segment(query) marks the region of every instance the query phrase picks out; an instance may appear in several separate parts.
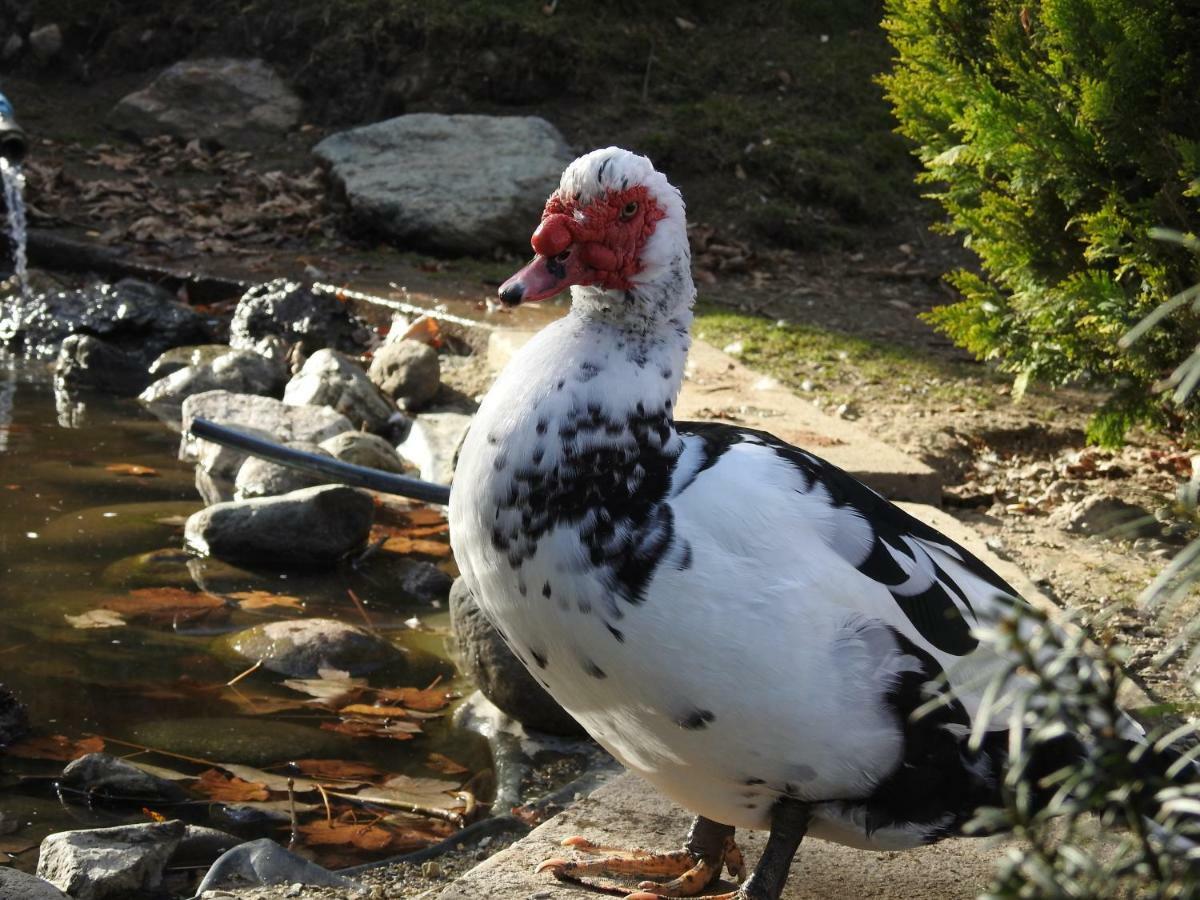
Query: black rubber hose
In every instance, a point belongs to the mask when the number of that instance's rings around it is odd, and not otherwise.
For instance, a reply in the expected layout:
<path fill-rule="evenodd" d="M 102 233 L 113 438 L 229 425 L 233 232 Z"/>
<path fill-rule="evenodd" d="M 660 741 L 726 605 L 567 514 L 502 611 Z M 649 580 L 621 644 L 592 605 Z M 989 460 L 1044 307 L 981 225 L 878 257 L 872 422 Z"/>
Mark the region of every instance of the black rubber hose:
<path fill-rule="evenodd" d="M 448 505 L 451 488 L 447 486 L 313 454 L 246 434 L 197 416 L 191 422 L 188 430 L 194 437 L 231 447 L 249 454 L 285 466 L 328 476 L 339 483 L 366 488 L 439 505 Z"/>

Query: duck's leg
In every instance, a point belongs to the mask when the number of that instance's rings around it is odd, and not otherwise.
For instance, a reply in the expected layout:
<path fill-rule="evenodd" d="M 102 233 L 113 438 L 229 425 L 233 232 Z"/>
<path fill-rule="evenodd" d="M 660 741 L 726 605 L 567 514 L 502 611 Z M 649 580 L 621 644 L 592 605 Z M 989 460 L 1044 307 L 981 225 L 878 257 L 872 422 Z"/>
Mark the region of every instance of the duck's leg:
<path fill-rule="evenodd" d="M 660 854 L 644 850 L 620 850 L 596 845 L 581 837 L 568 838 L 563 845 L 599 858 L 586 860 L 547 859 L 536 868 L 538 872 L 549 871 L 560 880 L 582 882 L 585 876 L 610 875 L 671 879 L 667 881 L 644 881 L 638 887 L 645 897 L 695 897 L 719 878 L 722 866 L 726 867 L 732 877 L 739 879 L 745 874 L 743 858 L 734 841 L 734 828 L 699 816 L 693 822 L 683 849 Z M 588 886 L 611 894 L 626 895 L 630 889 L 608 882 L 587 881 Z"/>
<path fill-rule="evenodd" d="M 807 830 L 812 817 L 811 806 L 785 797 L 776 803 L 772 811 L 772 823 L 767 845 L 750 878 L 734 892 L 699 897 L 694 900 L 779 900 L 787 879 L 791 863 Z M 663 895 L 643 885 L 640 892 L 627 896 L 625 900 L 654 900 Z"/>

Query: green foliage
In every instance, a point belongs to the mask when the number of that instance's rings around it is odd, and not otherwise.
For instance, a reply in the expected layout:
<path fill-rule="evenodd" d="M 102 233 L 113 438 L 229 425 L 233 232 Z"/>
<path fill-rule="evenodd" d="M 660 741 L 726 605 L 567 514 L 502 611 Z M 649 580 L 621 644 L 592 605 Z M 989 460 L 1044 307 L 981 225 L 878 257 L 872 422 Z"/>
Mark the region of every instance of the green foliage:
<path fill-rule="evenodd" d="M 1033 0 L 1023 5 L 997 0 L 888 0 L 884 26 L 898 54 L 894 70 L 882 80 L 905 135 L 915 141 L 924 170 L 920 178 L 949 213 L 948 231 L 960 232 L 979 259 L 982 272 L 958 271 L 950 279 L 964 299 L 930 313 L 930 321 L 980 358 L 993 359 L 1009 373 L 1054 384 L 1081 382 L 1111 389 L 1111 396 L 1094 421 L 1090 436 L 1101 443 L 1115 444 L 1136 421 L 1160 425 L 1180 415 L 1192 427 L 1200 420 L 1195 403 L 1177 410 L 1159 384 L 1200 341 L 1200 316 L 1188 311 L 1173 317 L 1127 352 L 1119 351 L 1118 339 L 1151 310 L 1200 276 L 1197 260 L 1180 247 L 1153 239 L 1150 229 L 1162 225 L 1190 235 L 1200 229 L 1200 90 L 1200 7 L 1193 3 L 1148 3 L 1137 0 Z"/>

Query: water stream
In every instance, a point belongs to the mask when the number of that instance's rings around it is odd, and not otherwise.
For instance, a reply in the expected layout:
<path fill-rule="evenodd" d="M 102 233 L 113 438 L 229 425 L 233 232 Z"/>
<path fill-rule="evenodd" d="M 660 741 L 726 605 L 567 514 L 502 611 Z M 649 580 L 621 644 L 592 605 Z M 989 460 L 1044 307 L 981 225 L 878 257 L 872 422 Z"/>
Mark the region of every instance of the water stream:
<path fill-rule="evenodd" d="M 19 165 L 0 155 L 0 178 L 3 182 L 3 190 L 6 213 L 7 231 L 12 248 L 12 258 L 13 274 L 17 281 L 18 290 L 24 295 L 28 292 L 26 242 L 27 244 L 26 215 L 24 196 L 24 176 Z"/>

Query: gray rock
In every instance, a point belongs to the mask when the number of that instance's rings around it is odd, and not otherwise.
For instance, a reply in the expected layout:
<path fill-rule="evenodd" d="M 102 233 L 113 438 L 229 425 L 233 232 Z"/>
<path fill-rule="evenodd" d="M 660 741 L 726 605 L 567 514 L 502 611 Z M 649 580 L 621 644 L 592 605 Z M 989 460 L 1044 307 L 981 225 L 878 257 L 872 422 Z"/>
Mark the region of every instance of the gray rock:
<path fill-rule="evenodd" d="M 19 34 L 10 34 L 0 49 L 0 60 L 7 62 L 11 61 L 19 55 L 24 48 L 25 43 Z"/>
<path fill-rule="evenodd" d="M 261 342 L 268 338 L 279 338 L 287 345 L 298 345 L 300 352 L 306 356 L 326 347 L 348 353 L 358 353 L 370 347 L 375 341 L 375 335 L 367 324 L 351 313 L 347 305 L 328 295 L 315 293 L 300 283 L 279 279 L 251 287 L 240 299 L 230 325 L 230 346 L 239 349 L 256 349 L 262 352 Z"/>
<path fill-rule="evenodd" d="M 1066 531 L 1129 540 L 1140 537 L 1154 537 L 1160 535 L 1161 527 L 1148 510 L 1111 495 L 1093 495 L 1085 498 L 1075 503 L 1061 507 L 1051 515 L 1051 522 Z"/>
<path fill-rule="evenodd" d="M 27 708 L 4 686 L 0 684 L 0 749 L 23 738 L 30 730 Z"/>
<path fill-rule="evenodd" d="M 92 389 L 122 396 L 134 396 L 145 387 L 149 380 L 144 360 L 91 335 L 75 334 L 63 339 L 55 366 L 55 386 L 68 392 L 81 389 Z"/>
<path fill-rule="evenodd" d="M 21 356 L 46 360 L 57 358 L 63 339 L 72 334 L 85 334 L 100 338 L 115 347 L 141 359 L 146 366 L 169 347 L 203 342 L 208 336 L 204 320 L 196 311 L 176 301 L 171 293 L 153 285 L 133 279 L 124 279 L 113 285 L 101 284 L 75 290 L 34 292 L 27 296 L 16 295 L 6 298 L 0 309 L 0 345 Z"/>
<path fill-rule="evenodd" d="M 29 35 L 29 45 L 36 59 L 40 62 L 48 62 L 61 52 L 63 44 L 63 37 L 60 27 L 53 23 L 32 30 Z"/>
<path fill-rule="evenodd" d="M 330 479 L 326 476 L 295 468 L 283 466 L 258 457 L 250 457 L 239 468 L 234 483 L 234 500 L 242 500 L 280 495 L 305 488 L 329 483 Z M 293 442 L 285 445 L 321 457 L 332 457 L 330 453 L 318 445 L 305 442 Z"/>
<path fill-rule="evenodd" d="M 197 888 L 196 896 L 220 888 L 302 884 L 338 887 L 349 890 L 355 887 L 355 883 L 289 851 L 267 837 L 242 844 L 230 850 L 215 861 Z"/>
<path fill-rule="evenodd" d="M 295 406 L 317 405 L 329 407 L 343 414 L 356 426 L 365 424 L 370 431 L 378 431 L 386 426 L 390 417 L 396 412 L 396 404 L 376 386 L 358 364 L 339 352 L 329 349 L 321 349 L 311 355 L 299 372 L 289 381 L 284 390 L 283 403 Z"/>
<path fill-rule="evenodd" d="M 70 900 L 70 898 L 51 883 L 35 876 L 6 866 L 0 866 L 0 900 Z"/>
<path fill-rule="evenodd" d="M 449 595 L 454 581 L 446 572 L 430 562 L 419 560 L 409 560 L 399 577 L 399 587 L 405 594 L 422 601 L 443 600 Z"/>
<path fill-rule="evenodd" d="M 577 736 L 585 733 L 581 726 L 546 692 L 515 656 L 479 607 L 463 579 L 459 578 L 452 585 L 449 602 L 452 629 L 461 666 L 470 680 L 474 681 L 486 698 L 503 712 L 529 728 L 563 736 Z"/>
<path fill-rule="evenodd" d="M 37 874 L 79 900 L 102 900 L 106 898 L 127 898 L 142 891 L 152 891 L 160 887 L 164 866 L 178 845 L 184 833 L 184 822 L 174 821 L 65 832 L 49 835 L 41 844 Z"/>
<path fill-rule="evenodd" d="M 123 98 L 108 115 L 107 124 L 120 131 L 144 137 L 168 134 L 187 140 L 198 139 L 237 149 L 262 149 L 270 146 L 299 123 L 301 101 L 269 66 L 259 59 L 186 59 L 166 69 L 147 87 Z"/>
<path fill-rule="evenodd" d="M 452 480 L 458 453 L 469 429 L 472 416 L 456 412 L 432 412 L 422 414 L 415 419 L 406 440 L 396 448 L 399 454 L 419 469 L 421 478 L 441 484 L 449 484 Z"/>
<path fill-rule="evenodd" d="M 393 446 L 380 436 L 364 432 L 347 431 L 321 442 L 320 447 L 341 461 L 400 474 L 411 474 L 417 472 L 417 468 L 401 459 Z"/>
<path fill-rule="evenodd" d="M 403 659 L 401 652 L 392 644 L 361 627 L 326 618 L 314 618 L 274 622 L 250 628 L 229 637 L 226 645 L 241 657 L 251 661 L 261 660 L 265 669 L 295 677 L 313 677 L 323 668 L 337 669 L 358 676 Z"/>
<path fill-rule="evenodd" d="M 572 154 L 560 133 L 542 118 L 420 113 L 403 116 L 329 136 L 315 147 L 314 154 L 330 167 L 332 178 L 344 192 L 354 216 L 368 226 L 404 242 L 452 253 L 477 254 L 491 252 L 496 246 L 527 247 L 528 222 L 536 220 L 546 197 L 554 190 Z"/>
<path fill-rule="evenodd" d="M 289 405 L 272 398 L 219 390 L 192 395 L 183 402 L 181 413 L 183 435 L 179 455 L 181 460 L 198 462 L 205 471 L 219 477 L 232 479 L 247 456 L 243 453 L 190 437 L 187 430 L 193 418 L 200 417 L 283 443 L 296 442 L 318 443 L 342 432 L 354 429 L 346 417 L 327 407 Z"/>
<path fill-rule="evenodd" d="M 353 753 L 353 741 L 341 735 L 320 729 L 316 724 L 306 725 L 263 717 L 236 716 L 154 720 L 141 723 L 132 729 L 131 739 L 155 748 L 194 757 L 255 766 L 271 765 L 280 761 L 282 748 L 290 758 L 344 758 L 342 754 Z"/>
<path fill-rule="evenodd" d="M 429 403 L 436 395 L 440 386 L 440 363 L 437 351 L 422 342 L 410 340 L 401 340 L 384 344 L 375 350 L 368 372 L 369 377 L 386 394 L 396 400 L 400 407 L 407 410 L 419 409 Z"/>
<path fill-rule="evenodd" d="M 226 344 L 204 344 L 198 345 L 174 347 L 163 352 L 148 367 L 148 374 L 155 379 L 163 378 L 188 366 L 202 365 L 230 352 L 230 347 Z"/>
<path fill-rule="evenodd" d="M 229 850 L 243 842 L 241 838 L 220 830 L 203 826 L 187 825 L 182 839 L 171 861 L 172 866 L 191 866 L 211 863 Z"/>
<path fill-rule="evenodd" d="M 189 396 L 213 390 L 222 390 L 243 394 L 270 395 L 278 392 L 285 380 L 285 371 L 281 365 L 253 351 L 227 349 L 226 353 L 209 361 L 187 366 L 155 381 L 139 394 L 138 399 L 145 403 L 178 406 Z"/>
<path fill-rule="evenodd" d="M 149 798 L 167 800 L 178 800 L 184 796 L 183 790 L 172 782 L 149 773 L 125 761 L 104 753 L 90 753 L 71 761 L 62 772 L 60 783 L 90 795 L 99 794 L 122 799 L 137 798 Z"/>
<path fill-rule="evenodd" d="M 367 493 L 339 485 L 326 485 L 301 490 L 280 496 L 214 504 L 190 516 L 185 526 L 185 543 L 193 551 L 228 561 L 245 561 L 305 568 L 331 565 L 365 544 L 369 535 L 374 513 L 374 503 Z"/>

